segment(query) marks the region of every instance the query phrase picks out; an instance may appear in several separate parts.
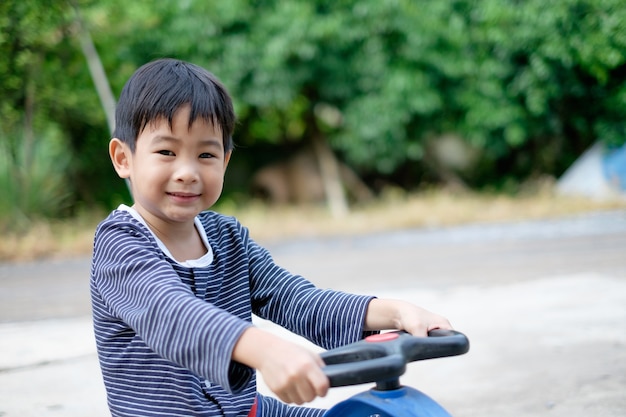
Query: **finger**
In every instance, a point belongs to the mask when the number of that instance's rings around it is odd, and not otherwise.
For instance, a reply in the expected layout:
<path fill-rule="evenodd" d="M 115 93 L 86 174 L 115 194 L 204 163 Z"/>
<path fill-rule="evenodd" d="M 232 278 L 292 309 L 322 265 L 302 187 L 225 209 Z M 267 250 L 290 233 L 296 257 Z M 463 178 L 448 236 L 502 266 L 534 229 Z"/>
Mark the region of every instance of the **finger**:
<path fill-rule="evenodd" d="M 448 320 L 444 319 L 442 319 L 428 326 L 428 331 L 436 329 L 451 330 L 453 330 L 453 327 Z"/>
<path fill-rule="evenodd" d="M 326 396 L 330 386 L 330 383 L 327 376 L 323 373 L 321 373 L 321 374 L 313 383 L 314 388 L 316 396 L 322 397 Z"/>
<path fill-rule="evenodd" d="M 323 359 L 322 359 L 320 355 L 316 354 L 314 354 L 315 361 L 320 368 L 323 368 L 326 364 Z"/>
<path fill-rule="evenodd" d="M 315 372 L 313 376 L 311 381 L 317 396 L 322 397 L 326 396 L 327 393 L 330 386 L 330 382 L 328 378 L 321 369 L 326 365 L 324 361 L 320 356 L 316 354 L 315 357 L 316 362 L 319 367 Z"/>
<path fill-rule="evenodd" d="M 425 325 L 425 324 L 420 322 L 410 327 L 403 329 L 412 335 L 418 337 L 426 337 L 427 335 L 427 330 L 432 330 Z"/>
<path fill-rule="evenodd" d="M 288 392 L 284 391 L 281 391 L 273 390 L 274 394 L 282 401 L 288 404 L 291 403 L 292 403 L 291 396 Z"/>
<path fill-rule="evenodd" d="M 315 399 L 316 395 L 315 391 L 312 385 L 307 382 L 300 384 L 297 388 L 297 392 L 295 396 L 295 403 L 299 405 L 304 403 L 309 402 Z"/>

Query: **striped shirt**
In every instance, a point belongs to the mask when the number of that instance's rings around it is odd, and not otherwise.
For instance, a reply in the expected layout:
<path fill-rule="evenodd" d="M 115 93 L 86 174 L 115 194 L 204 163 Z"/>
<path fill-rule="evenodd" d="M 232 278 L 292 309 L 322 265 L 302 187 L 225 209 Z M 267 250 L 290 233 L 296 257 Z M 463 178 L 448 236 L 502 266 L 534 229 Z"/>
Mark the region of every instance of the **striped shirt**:
<path fill-rule="evenodd" d="M 276 265 L 268 251 L 253 241 L 244 227 L 234 218 L 207 211 L 200 214 L 196 220 L 208 245 L 210 256 L 209 262 L 176 262 L 140 219 L 133 216 L 132 209 L 119 209 L 112 212 L 96 229 L 91 270 L 91 292 L 96 343 L 110 410 L 113 416 L 246 416 L 257 394 L 254 369 L 231 360 L 233 348 L 243 331 L 252 325 L 252 314 L 274 322 L 328 350 L 364 338 L 363 325 L 370 297 L 317 288 L 310 282 Z M 261 398 L 263 416 L 321 416 L 324 411 L 297 407 L 289 407 L 272 398 Z"/>

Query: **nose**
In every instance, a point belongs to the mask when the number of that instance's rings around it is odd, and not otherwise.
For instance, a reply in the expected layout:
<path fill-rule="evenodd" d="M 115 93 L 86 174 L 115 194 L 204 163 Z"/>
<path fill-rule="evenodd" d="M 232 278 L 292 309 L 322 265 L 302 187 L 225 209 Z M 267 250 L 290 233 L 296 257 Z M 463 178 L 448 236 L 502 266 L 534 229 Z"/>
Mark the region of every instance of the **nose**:
<path fill-rule="evenodd" d="M 182 162 L 178 164 L 174 173 L 174 181 L 186 184 L 190 184 L 199 181 L 199 172 L 197 168 L 196 164 L 188 162 L 184 162 L 180 161 Z"/>

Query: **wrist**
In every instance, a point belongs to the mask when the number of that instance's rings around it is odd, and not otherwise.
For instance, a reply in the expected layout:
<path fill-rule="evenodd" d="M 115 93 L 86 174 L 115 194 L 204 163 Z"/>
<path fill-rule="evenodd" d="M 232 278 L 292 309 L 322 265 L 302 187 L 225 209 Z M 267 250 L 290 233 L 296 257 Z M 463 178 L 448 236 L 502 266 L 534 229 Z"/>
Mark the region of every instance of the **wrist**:
<path fill-rule="evenodd" d="M 263 360 L 263 347 L 271 346 L 272 342 L 275 342 L 276 337 L 271 334 L 256 327 L 253 326 L 249 327 L 242 333 L 234 347 L 232 353 L 232 359 L 235 361 L 255 369 L 259 369 Z"/>
<path fill-rule="evenodd" d="M 398 300 L 378 299 L 371 299 L 366 315 L 365 328 L 366 331 L 374 331 L 390 329 L 401 329 L 401 316 L 402 318 L 401 307 L 406 303 Z"/>

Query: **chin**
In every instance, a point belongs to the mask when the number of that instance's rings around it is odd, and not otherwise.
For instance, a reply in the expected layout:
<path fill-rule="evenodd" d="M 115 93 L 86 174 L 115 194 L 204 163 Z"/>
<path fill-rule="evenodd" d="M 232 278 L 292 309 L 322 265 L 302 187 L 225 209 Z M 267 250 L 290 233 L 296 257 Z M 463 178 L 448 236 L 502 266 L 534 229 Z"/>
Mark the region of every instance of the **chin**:
<path fill-rule="evenodd" d="M 194 221 L 195 217 L 201 212 L 193 210 L 195 211 L 187 211 L 184 213 L 171 213 L 167 214 L 167 217 L 173 222 L 182 223 L 190 221 Z"/>

